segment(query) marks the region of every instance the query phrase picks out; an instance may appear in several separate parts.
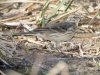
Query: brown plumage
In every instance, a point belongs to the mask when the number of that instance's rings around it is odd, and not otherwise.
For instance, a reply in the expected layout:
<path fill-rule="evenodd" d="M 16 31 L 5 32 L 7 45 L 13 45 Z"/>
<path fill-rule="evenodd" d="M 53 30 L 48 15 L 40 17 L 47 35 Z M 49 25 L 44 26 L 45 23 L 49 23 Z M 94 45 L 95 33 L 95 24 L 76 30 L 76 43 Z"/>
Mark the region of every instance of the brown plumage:
<path fill-rule="evenodd" d="M 19 36 L 23 35 L 32 36 L 37 36 L 45 40 L 55 41 L 54 42 L 56 43 L 56 47 L 58 47 L 58 44 L 61 42 L 70 40 L 75 34 L 77 29 L 77 27 L 75 23 L 71 22 L 62 22 L 60 23 L 56 23 L 52 25 L 41 28 L 34 29 L 33 31 L 22 33 L 15 34 L 12 36 Z"/>

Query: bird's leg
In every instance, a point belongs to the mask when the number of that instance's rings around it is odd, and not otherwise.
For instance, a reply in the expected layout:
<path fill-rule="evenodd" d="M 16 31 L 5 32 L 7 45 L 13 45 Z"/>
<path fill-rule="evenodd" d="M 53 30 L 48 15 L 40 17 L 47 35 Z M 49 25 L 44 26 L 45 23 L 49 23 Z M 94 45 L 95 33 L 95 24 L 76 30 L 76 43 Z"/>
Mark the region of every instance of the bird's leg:
<path fill-rule="evenodd" d="M 59 42 L 55 42 L 54 47 L 58 52 L 62 52 L 59 48 Z"/>
<path fill-rule="evenodd" d="M 47 49 L 48 50 L 52 53 L 53 52 L 51 51 L 56 51 L 52 49 L 54 48 L 50 48 L 53 46 L 51 46 L 51 42 L 48 42 Z"/>
<path fill-rule="evenodd" d="M 57 42 L 53 43 L 55 44 L 53 45 L 52 46 L 50 41 L 48 41 L 48 45 L 46 45 L 47 49 L 44 49 L 50 51 L 50 53 L 57 52 L 61 52 L 59 48 L 59 43 Z"/>
<path fill-rule="evenodd" d="M 54 46 L 51 46 L 51 42 L 47 42 L 49 43 L 47 46 L 47 50 L 49 50 L 52 54 L 52 51 L 60 52 L 62 51 L 59 49 L 59 43 L 57 42 L 54 43 Z M 57 50 L 58 51 L 56 51 L 56 50 Z"/>
<path fill-rule="evenodd" d="M 71 48 L 73 49 L 75 45 L 74 44 L 73 42 L 66 42 L 69 43 Z"/>

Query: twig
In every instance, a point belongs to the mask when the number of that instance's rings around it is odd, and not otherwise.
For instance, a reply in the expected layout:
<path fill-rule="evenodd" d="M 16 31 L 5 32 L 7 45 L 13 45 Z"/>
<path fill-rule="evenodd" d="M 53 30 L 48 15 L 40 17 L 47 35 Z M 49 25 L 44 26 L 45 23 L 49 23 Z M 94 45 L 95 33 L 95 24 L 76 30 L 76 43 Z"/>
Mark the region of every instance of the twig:
<path fill-rule="evenodd" d="M 10 21 L 17 19 L 24 16 L 25 15 L 17 15 L 19 16 L 15 16 L 7 19 L 1 20 L 0 19 L 1 22 Z"/>
<path fill-rule="evenodd" d="M 0 3 L 6 3 L 17 2 L 34 2 L 39 3 L 39 1 L 35 2 L 37 1 L 31 0 L 5 0 L 7 1 L 1 0 Z M 43 3 L 43 2 L 42 1 L 42 3 Z"/>
<path fill-rule="evenodd" d="M 89 15 L 90 15 L 89 11 L 85 8 L 83 4 L 78 0 L 78 1 L 83 8 L 85 9 L 88 14 Z"/>
<path fill-rule="evenodd" d="M 70 15 L 76 12 L 82 8 L 83 7 L 80 7 L 77 9 L 64 14 L 63 15 L 59 17 L 54 20 L 50 21 L 47 25 L 53 24 L 54 23 L 58 21 L 68 17 Z"/>
<path fill-rule="evenodd" d="M 5 47 L 5 46 L 3 42 L 2 43 L 0 39 L 0 47 L 12 56 L 14 55 Z M 2 46 L 2 44 L 3 44 L 3 45 Z"/>
<path fill-rule="evenodd" d="M 0 75 L 5 75 L 1 70 L 0 71 Z"/>
<path fill-rule="evenodd" d="M 100 12 L 100 9 L 98 9 L 98 11 L 90 21 L 88 24 L 90 26 L 93 22 L 94 20 Z"/>
<path fill-rule="evenodd" d="M 40 68 L 43 61 L 45 55 L 44 54 L 42 55 L 37 55 L 35 62 L 36 64 L 35 63 L 32 67 L 31 74 L 29 75 L 38 75 L 38 72 Z"/>
<path fill-rule="evenodd" d="M 47 75 L 57 75 L 60 71 L 61 73 L 61 75 L 69 75 L 68 72 L 68 66 L 65 62 L 61 61 L 52 69 L 51 69 Z"/>
<path fill-rule="evenodd" d="M 0 22 L 0 23 L 1 26 L 5 26 L 12 27 L 10 26 L 14 27 L 19 26 L 21 24 L 36 24 L 36 22 L 7 22 L 3 23 L 5 22 Z"/>
<path fill-rule="evenodd" d="M 1 9 L 0 10 L 1 11 L 9 7 L 10 7 L 16 3 L 12 3 L 8 5 Z M 1 0 L 0 3 L 1 5 Z"/>

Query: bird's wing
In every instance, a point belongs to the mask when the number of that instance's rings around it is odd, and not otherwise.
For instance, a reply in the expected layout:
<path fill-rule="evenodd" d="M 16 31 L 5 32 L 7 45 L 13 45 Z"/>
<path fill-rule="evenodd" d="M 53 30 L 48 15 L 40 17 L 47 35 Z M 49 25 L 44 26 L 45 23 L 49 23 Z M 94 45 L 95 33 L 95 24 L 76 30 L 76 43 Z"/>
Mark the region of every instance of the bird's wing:
<path fill-rule="evenodd" d="M 56 23 L 49 26 L 43 27 L 45 28 L 39 28 L 35 30 L 40 31 L 51 31 L 52 33 L 59 32 L 64 32 L 68 30 L 70 28 L 77 29 L 77 27 L 75 23 L 71 22 L 63 22 L 59 23 Z"/>
<path fill-rule="evenodd" d="M 33 29 L 35 30 L 28 32 L 24 33 L 20 33 L 16 35 L 34 35 L 39 33 L 40 34 L 51 34 L 60 33 L 64 33 L 68 31 L 69 30 L 75 31 L 74 30 L 76 29 L 76 25 L 74 23 L 68 22 L 60 22 L 62 23 L 57 23 L 50 26 L 48 26 L 41 28 Z"/>

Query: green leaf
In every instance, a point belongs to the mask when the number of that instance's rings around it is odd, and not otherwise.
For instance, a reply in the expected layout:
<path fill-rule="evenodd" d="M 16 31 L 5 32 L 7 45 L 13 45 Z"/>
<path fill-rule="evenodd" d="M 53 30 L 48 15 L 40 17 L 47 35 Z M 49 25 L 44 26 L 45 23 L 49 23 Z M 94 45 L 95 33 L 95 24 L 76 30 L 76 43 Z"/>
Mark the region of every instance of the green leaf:
<path fill-rule="evenodd" d="M 98 62 L 95 63 L 97 64 L 95 65 L 100 66 L 100 63 Z"/>
<path fill-rule="evenodd" d="M 29 53 L 29 49 L 27 45 L 26 48 L 26 52 Z"/>
<path fill-rule="evenodd" d="M 56 14 L 61 7 L 65 2 L 67 0 L 61 0 L 63 1 L 59 3 L 57 7 L 53 12 L 51 16 L 47 19 L 46 23 L 47 23 L 52 19 L 50 18 L 55 18 L 53 17 L 58 16 Z"/>
<path fill-rule="evenodd" d="M 25 68 L 25 74 L 29 75 L 30 73 L 29 69 L 26 67 Z"/>
<path fill-rule="evenodd" d="M 65 2 L 67 0 L 62 0 L 61 4 L 60 2 L 59 4 L 52 14 L 53 17 L 61 7 Z"/>
<path fill-rule="evenodd" d="M 44 16 L 47 9 L 50 3 L 48 0 L 44 5 L 43 9 L 42 10 L 41 17 L 42 19 L 40 23 L 40 26 L 44 27 L 45 25 L 45 20 Z"/>
<path fill-rule="evenodd" d="M 7 56 L 7 54 L 4 50 L 0 50 L 0 51 L 3 56 Z"/>
<path fill-rule="evenodd" d="M 71 5 L 74 0 L 71 0 L 67 5 L 64 11 L 65 12 L 69 9 Z"/>

